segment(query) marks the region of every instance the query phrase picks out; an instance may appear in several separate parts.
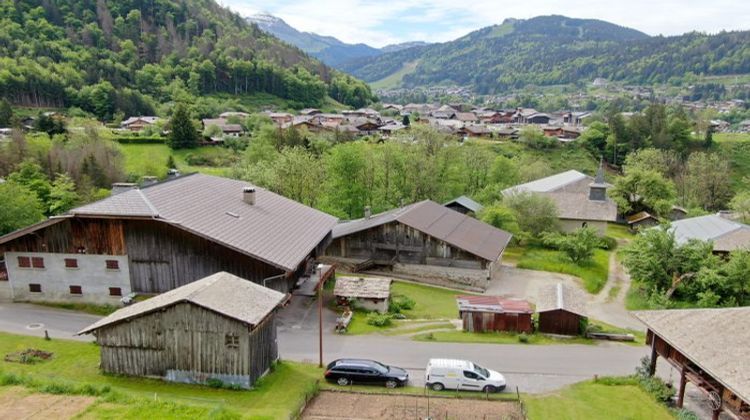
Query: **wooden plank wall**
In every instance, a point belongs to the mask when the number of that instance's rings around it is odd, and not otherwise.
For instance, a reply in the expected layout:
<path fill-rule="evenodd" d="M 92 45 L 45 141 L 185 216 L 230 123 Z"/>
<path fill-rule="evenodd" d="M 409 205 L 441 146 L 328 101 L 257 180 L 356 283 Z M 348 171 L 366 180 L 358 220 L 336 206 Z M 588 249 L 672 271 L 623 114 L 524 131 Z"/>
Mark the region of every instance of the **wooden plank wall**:
<path fill-rule="evenodd" d="M 126 251 L 123 224 L 121 220 L 71 218 L 29 234 L 0 246 L 0 252 L 41 252 L 64 253 L 77 253 L 83 250 L 90 254 L 124 255 Z"/>
<path fill-rule="evenodd" d="M 378 260 L 390 260 L 397 254 L 399 262 L 410 264 L 424 264 L 465 268 L 486 269 L 489 262 L 483 259 L 423 233 L 417 230 L 397 222 L 393 222 L 335 239 L 326 251 L 327 255 L 351 258 L 370 258 Z"/>
<path fill-rule="evenodd" d="M 97 341 L 101 348 L 101 367 L 105 372 L 140 376 L 163 376 L 171 369 L 210 374 L 249 375 L 252 383 L 263 374 L 278 357 L 275 326 L 275 313 L 271 315 L 251 332 L 245 324 L 188 303 L 180 303 L 173 306 L 124 322 L 100 329 L 97 334 Z M 239 336 L 239 348 L 228 348 L 225 341 L 227 333 Z"/>
<path fill-rule="evenodd" d="M 582 317 L 570 312 L 562 310 L 556 310 L 539 313 L 539 331 L 546 333 L 566 335 L 579 335 L 580 321 Z"/>
<path fill-rule="evenodd" d="M 531 314 L 511 314 L 480 312 L 462 312 L 461 315 L 464 330 L 470 332 L 483 332 L 500 331 L 523 332 L 531 333 L 532 329 Z"/>

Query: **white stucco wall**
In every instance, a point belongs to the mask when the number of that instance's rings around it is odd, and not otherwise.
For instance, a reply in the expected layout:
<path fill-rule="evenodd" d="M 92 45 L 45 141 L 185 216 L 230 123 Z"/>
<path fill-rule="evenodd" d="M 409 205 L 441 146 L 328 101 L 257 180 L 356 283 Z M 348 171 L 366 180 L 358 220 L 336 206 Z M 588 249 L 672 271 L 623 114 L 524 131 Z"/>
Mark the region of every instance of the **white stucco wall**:
<path fill-rule="evenodd" d="M 357 298 L 356 301 L 356 306 L 369 311 L 376 311 L 382 313 L 388 312 L 388 308 L 389 304 L 388 299 L 378 299 L 374 302 L 373 299 L 361 299 Z"/>
<path fill-rule="evenodd" d="M 109 287 L 120 287 L 123 297 L 131 292 L 128 261 L 127 256 L 44 253 L 6 252 L 5 258 L 13 300 L 18 301 L 81 302 L 87 303 L 120 305 L 121 296 L 109 296 Z M 44 259 L 44 268 L 20 268 L 18 256 L 29 257 L 40 257 Z M 65 258 L 73 258 L 77 260 L 78 268 L 65 268 Z M 113 270 L 106 268 L 106 260 L 118 260 L 119 269 Z M 82 286 L 82 294 L 76 295 L 70 293 L 70 285 Z M 29 284 L 41 284 L 41 292 L 30 292 Z"/>

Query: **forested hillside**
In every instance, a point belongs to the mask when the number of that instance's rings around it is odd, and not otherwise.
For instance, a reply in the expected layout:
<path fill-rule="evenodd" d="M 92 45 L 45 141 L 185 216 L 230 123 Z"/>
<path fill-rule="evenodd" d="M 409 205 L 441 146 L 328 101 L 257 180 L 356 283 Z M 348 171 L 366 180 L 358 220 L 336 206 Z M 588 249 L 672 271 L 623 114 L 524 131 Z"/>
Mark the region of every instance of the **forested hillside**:
<path fill-rule="evenodd" d="M 724 32 L 714 35 L 694 33 L 671 37 L 651 37 L 637 31 L 598 20 L 575 19 L 559 16 L 546 16 L 525 20 L 507 20 L 502 24 L 481 29 L 454 41 L 387 54 L 372 58 L 353 61 L 342 67 L 346 71 L 369 82 L 380 80 L 400 70 L 404 63 L 418 61 L 418 65 L 401 80 L 405 87 L 442 84 L 472 85 L 478 93 L 496 93 L 529 85 L 550 85 L 587 82 L 599 77 L 636 84 L 648 84 L 679 79 L 689 74 L 702 75 L 720 75 L 750 73 L 750 32 Z"/>
<path fill-rule="evenodd" d="M 128 115 L 151 114 L 158 103 L 188 100 L 192 97 L 219 93 L 238 94 L 264 92 L 288 99 L 301 106 L 321 104 L 328 95 L 341 102 L 357 107 L 366 104 L 371 98 L 369 88 L 359 81 L 331 69 L 297 49 L 269 36 L 211 0 L 0 0 L 0 94 L 16 105 L 46 107 L 76 106 L 107 120 L 118 112 Z"/>

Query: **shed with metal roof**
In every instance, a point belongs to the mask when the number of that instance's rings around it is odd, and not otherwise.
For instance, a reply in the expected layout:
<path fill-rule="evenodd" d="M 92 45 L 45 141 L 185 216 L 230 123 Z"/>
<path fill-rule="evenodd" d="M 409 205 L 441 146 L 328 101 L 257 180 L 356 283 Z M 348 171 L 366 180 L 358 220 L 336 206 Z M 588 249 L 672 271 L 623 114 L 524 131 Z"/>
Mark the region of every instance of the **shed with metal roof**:
<path fill-rule="evenodd" d="M 582 333 L 583 320 L 587 318 L 586 305 L 585 298 L 579 290 L 561 283 L 542 286 L 539 290 L 536 309 L 539 316 L 539 331 L 545 333 L 565 335 L 577 335 Z"/>
<path fill-rule="evenodd" d="M 533 309 L 528 301 L 498 296 L 482 295 L 461 295 L 456 297 L 459 311 L 459 316 L 462 320 L 464 330 L 470 332 L 506 331 L 531 333 L 533 331 L 532 322 Z"/>
<path fill-rule="evenodd" d="M 220 272 L 203 279 L 195 281 L 152 298 L 121 309 L 83 329 L 79 334 L 94 334 L 101 351 L 101 369 L 106 373 L 136 376 L 154 376 L 177 382 L 202 383 L 212 380 L 248 388 L 267 372 L 278 357 L 275 320 L 276 309 L 287 297 L 283 294 L 225 272 Z"/>

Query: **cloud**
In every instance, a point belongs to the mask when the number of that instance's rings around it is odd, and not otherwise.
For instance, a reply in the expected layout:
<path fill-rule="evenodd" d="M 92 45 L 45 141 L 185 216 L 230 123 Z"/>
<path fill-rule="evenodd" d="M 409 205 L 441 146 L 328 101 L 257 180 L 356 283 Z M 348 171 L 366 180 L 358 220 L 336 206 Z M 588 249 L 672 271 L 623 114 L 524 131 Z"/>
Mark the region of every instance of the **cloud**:
<path fill-rule="evenodd" d="M 407 1 L 339 0 L 284 0 L 271 2 L 255 0 L 221 0 L 223 4 L 246 16 L 262 10 L 280 17 L 299 30 L 333 36 L 350 43 L 362 42 L 377 47 L 391 43 L 420 40 L 435 42 L 447 41 L 482 27 L 500 23 L 507 18 L 529 18 L 540 15 L 559 14 L 572 17 L 599 19 L 640 30 L 652 35 L 675 35 L 695 30 L 714 33 L 723 30 L 750 29 L 750 3 L 746 0 L 660 0 L 600 1 L 592 0 L 527 0 L 523 1 L 495 0 L 476 0 L 469 2 L 458 2 L 454 0 L 411 0 Z"/>

